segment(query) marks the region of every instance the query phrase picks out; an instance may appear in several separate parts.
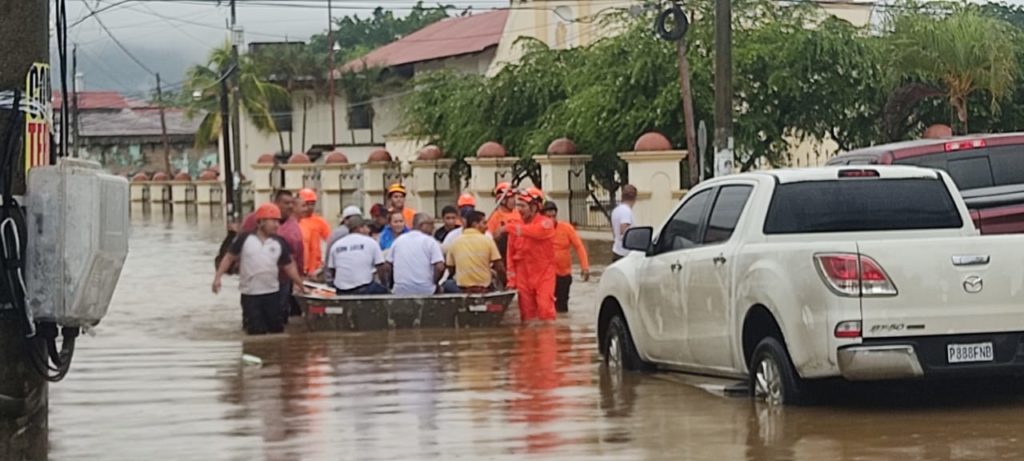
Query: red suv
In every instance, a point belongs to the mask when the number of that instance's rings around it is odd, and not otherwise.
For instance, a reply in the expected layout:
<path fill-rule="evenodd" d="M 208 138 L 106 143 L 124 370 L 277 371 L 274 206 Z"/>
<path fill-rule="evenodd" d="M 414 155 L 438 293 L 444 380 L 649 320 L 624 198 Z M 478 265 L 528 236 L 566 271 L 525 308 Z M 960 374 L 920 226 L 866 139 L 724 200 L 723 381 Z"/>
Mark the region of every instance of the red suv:
<path fill-rule="evenodd" d="M 1024 233 L 1024 133 L 1003 133 L 936 139 L 926 139 L 879 145 L 840 154 L 829 161 L 827 165 L 857 165 L 880 164 L 913 165 L 946 170 L 955 181 L 971 213 L 976 226 L 984 234 Z"/>

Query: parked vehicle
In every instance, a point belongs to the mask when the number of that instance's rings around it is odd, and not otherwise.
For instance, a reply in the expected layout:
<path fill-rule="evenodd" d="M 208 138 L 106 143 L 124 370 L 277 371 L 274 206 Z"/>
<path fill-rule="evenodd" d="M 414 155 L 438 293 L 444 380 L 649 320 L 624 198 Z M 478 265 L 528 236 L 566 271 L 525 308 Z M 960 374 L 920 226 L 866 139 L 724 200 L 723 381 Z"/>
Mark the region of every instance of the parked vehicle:
<path fill-rule="evenodd" d="M 970 210 L 976 227 L 984 234 L 1024 233 L 1024 133 L 976 135 L 944 139 L 925 139 L 874 146 L 841 154 L 830 160 L 827 165 L 861 165 L 880 164 L 913 165 L 944 170 L 952 176 Z"/>
<path fill-rule="evenodd" d="M 811 399 L 810 381 L 841 376 L 849 380 L 883 380 L 1024 372 L 1024 236 L 979 236 L 949 174 L 938 170 L 912 167 L 878 166 L 766 171 L 729 176 L 704 182 L 688 193 L 656 234 L 651 227 L 630 228 L 623 240 L 632 253 L 607 269 L 601 278 L 597 332 L 601 350 L 609 366 L 631 369 L 657 368 L 750 380 L 754 394 L 771 402 L 798 404 Z"/>

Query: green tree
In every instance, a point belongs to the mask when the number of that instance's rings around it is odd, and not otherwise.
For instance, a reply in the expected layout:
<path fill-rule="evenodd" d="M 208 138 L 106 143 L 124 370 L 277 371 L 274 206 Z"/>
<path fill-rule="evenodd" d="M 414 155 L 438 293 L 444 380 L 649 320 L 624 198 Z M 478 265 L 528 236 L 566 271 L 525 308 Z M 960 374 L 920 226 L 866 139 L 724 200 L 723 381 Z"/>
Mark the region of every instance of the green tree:
<path fill-rule="evenodd" d="M 1018 71 L 1016 47 L 1017 33 L 1009 23 L 981 13 L 975 8 L 956 8 L 946 15 L 919 10 L 895 16 L 890 23 L 891 32 L 888 38 L 891 47 L 892 67 L 899 70 L 906 79 L 923 81 L 940 87 L 960 126 L 960 131 L 968 133 L 969 101 L 977 92 L 987 95 L 991 111 L 998 111 L 998 102 L 1012 92 Z"/>
<path fill-rule="evenodd" d="M 367 17 L 363 18 L 356 15 L 346 16 L 336 19 L 333 37 L 340 50 L 336 59 L 339 64 L 362 56 L 379 47 L 385 45 L 442 19 L 449 17 L 448 11 L 456 8 L 451 5 L 424 6 L 423 2 L 419 1 L 414 5 L 409 14 L 403 17 L 397 17 L 393 11 L 378 7 Z M 329 49 L 326 32 L 311 36 L 310 43 L 314 51 L 325 56 Z"/>
<path fill-rule="evenodd" d="M 212 50 L 206 65 L 197 65 L 187 70 L 182 95 L 188 99 L 185 103 L 187 117 L 194 117 L 202 115 L 203 119 L 196 136 L 196 144 L 202 147 L 217 140 L 221 133 L 221 115 L 219 107 L 220 87 L 220 79 L 231 67 L 231 48 L 228 43 L 222 47 Z M 239 105 L 259 131 L 265 133 L 273 133 L 277 131 L 272 114 L 272 106 L 287 104 L 288 92 L 281 86 L 265 81 L 251 58 L 247 56 L 241 56 L 238 70 Z"/>

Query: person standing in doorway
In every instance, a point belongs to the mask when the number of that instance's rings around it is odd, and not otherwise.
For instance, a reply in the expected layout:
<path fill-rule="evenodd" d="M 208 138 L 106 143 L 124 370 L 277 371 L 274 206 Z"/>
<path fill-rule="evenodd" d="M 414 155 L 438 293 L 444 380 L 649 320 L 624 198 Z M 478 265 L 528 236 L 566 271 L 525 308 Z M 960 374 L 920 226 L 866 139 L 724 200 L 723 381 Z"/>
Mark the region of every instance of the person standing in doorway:
<path fill-rule="evenodd" d="M 434 229 L 434 218 L 427 213 L 419 213 L 414 216 L 413 229 L 397 238 L 385 258 L 391 269 L 393 284 L 393 294 L 412 296 L 418 295 L 427 296 L 437 293 L 438 284 L 445 270 L 444 259 L 440 244 L 431 235 Z"/>
<path fill-rule="evenodd" d="M 283 217 L 277 235 L 284 239 L 288 244 L 292 258 L 295 262 L 300 274 L 304 275 L 304 250 L 302 229 L 299 224 L 295 207 L 295 198 L 292 193 L 286 190 L 280 190 L 275 193 L 274 202 L 278 207 Z M 293 292 L 293 285 L 288 275 L 283 270 L 279 273 L 281 302 L 282 310 L 288 315 L 301 315 L 301 309 L 292 296 Z M 255 233 L 259 224 L 254 211 L 244 219 L 241 229 L 242 232 Z"/>
<path fill-rule="evenodd" d="M 291 254 L 288 243 L 277 234 L 282 217 L 281 210 L 274 203 L 268 203 L 261 206 L 255 213 L 257 224 L 256 231 L 252 233 L 244 232 L 240 233 L 221 262 L 214 279 L 211 290 L 215 293 L 219 293 L 222 287 L 222 277 L 235 262 L 239 262 L 239 287 L 241 295 L 243 326 L 247 334 L 254 335 L 283 332 L 287 314 L 281 307 L 279 271 L 283 270 L 297 291 L 304 292 L 303 282 Z"/>
<path fill-rule="evenodd" d="M 628 252 L 623 245 L 623 237 L 625 233 L 634 223 L 633 207 L 635 206 L 637 198 L 637 191 L 636 187 L 630 184 L 625 184 L 621 190 L 621 203 L 613 211 L 611 215 L 611 220 L 613 239 L 612 257 L 614 262 L 628 255 Z"/>
<path fill-rule="evenodd" d="M 569 221 L 558 221 L 558 209 L 556 203 L 549 201 L 544 204 L 543 211 L 545 215 L 555 221 L 554 254 L 556 265 L 555 306 L 557 312 L 568 312 L 568 302 L 572 280 L 572 262 L 571 249 L 574 249 L 580 262 L 582 278 L 584 282 L 589 281 L 590 275 L 589 258 L 585 247 L 574 227 Z"/>
<path fill-rule="evenodd" d="M 330 235 L 331 231 L 330 226 L 326 220 L 315 211 L 318 199 L 316 192 L 306 187 L 299 192 L 302 213 L 298 224 L 302 230 L 304 249 L 305 273 L 312 276 L 322 267 L 323 255 L 322 244 Z"/>

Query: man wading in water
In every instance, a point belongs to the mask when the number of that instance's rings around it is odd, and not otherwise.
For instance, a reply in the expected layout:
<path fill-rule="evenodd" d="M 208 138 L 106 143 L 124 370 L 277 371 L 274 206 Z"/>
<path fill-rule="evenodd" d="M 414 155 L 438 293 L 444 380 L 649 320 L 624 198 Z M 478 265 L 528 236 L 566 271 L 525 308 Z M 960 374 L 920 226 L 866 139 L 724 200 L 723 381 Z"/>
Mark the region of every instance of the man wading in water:
<path fill-rule="evenodd" d="M 283 332 L 288 313 L 281 308 L 278 275 L 279 269 L 283 269 L 294 285 L 297 292 L 305 293 L 305 289 L 287 242 L 277 234 L 282 216 L 279 207 L 271 202 L 260 206 L 255 215 L 258 224 L 255 233 L 240 233 L 222 260 L 212 285 L 213 293 L 219 293 L 222 287 L 221 278 L 235 262 L 239 262 L 239 283 L 244 327 L 248 335 L 254 335 Z"/>

